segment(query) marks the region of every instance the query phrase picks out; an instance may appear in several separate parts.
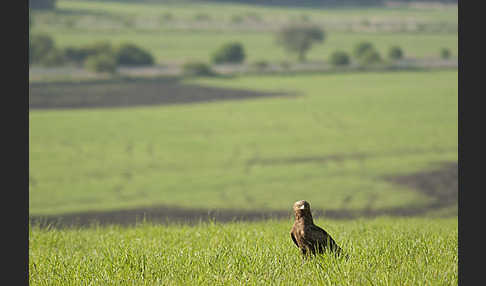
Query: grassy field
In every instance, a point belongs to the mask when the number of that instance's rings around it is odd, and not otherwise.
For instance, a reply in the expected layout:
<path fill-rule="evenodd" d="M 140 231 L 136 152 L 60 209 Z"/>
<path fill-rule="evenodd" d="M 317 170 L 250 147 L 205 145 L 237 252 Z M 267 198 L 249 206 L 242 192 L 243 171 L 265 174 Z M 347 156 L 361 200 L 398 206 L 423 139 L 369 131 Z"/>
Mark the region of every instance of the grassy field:
<path fill-rule="evenodd" d="M 327 230 L 350 257 L 347 261 L 327 254 L 314 259 L 303 261 L 298 250 L 293 244 L 288 234 L 292 221 L 269 221 L 257 223 L 203 224 L 196 226 L 158 226 L 144 224 L 131 228 L 124 228 L 116 226 L 83 229 L 49 230 L 29 227 L 29 285 L 223 285 L 443 285 L 458 285 L 458 260 L 457 219 L 397 219 L 381 218 L 372 220 L 339 221 L 317 220 L 317 224 Z"/>
<path fill-rule="evenodd" d="M 30 87 L 29 134 L 29 214 L 31 218 L 54 216 L 46 224 L 83 213 L 85 221 L 117 216 L 121 225 L 93 225 L 87 228 L 61 228 L 67 225 L 53 223 L 50 227 L 35 225 L 35 218 L 29 226 L 29 281 L 31 285 L 439 285 L 458 285 L 457 169 L 458 151 L 458 70 L 439 71 L 311 73 L 270 75 L 250 75 L 233 77 L 128 79 L 118 76 L 97 82 L 33 83 Z M 371 41 L 384 56 L 391 45 L 401 45 L 407 58 L 438 59 L 440 48 L 449 48 L 453 58 L 457 56 L 457 6 L 417 8 L 291 8 L 182 1 L 100 1 L 58 0 L 56 11 L 34 11 L 32 32 L 50 34 L 60 47 L 75 46 L 102 41 L 135 43 L 151 51 L 159 64 L 178 64 L 188 60 L 209 61 L 211 52 L 226 42 L 239 41 L 244 45 L 248 63 L 265 60 L 275 63 L 296 61 L 275 44 L 275 30 L 291 22 L 313 22 L 326 29 L 325 43 L 313 47 L 308 56 L 309 61 L 325 61 L 336 48 L 350 52 L 359 41 Z M 290 239 L 289 231 L 293 221 L 286 219 L 294 201 L 309 200 L 316 217 L 316 224 L 326 229 L 351 258 L 347 260 L 327 255 L 304 261 Z M 255 214 L 266 211 L 281 214 L 270 220 L 255 222 L 203 222 L 214 209 Z M 180 213 L 163 216 L 172 223 L 156 225 L 157 220 L 127 227 L 140 209 L 147 212 L 151 209 Z M 184 218 L 192 217 L 201 222 L 178 225 L 177 215 Z M 337 221 L 350 213 L 361 219 Z M 393 218 L 404 214 L 424 217 Z M 236 217 L 225 214 L 230 221 Z M 389 215 L 370 219 L 379 214 Z"/>
<path fill-rule="evenodd" d="M 186 83 L 267 91 L 295 92 L 297 96 L 200 104 L 128 108 L 30 111 L 29 148 L 29 201 L 31 214 L 50 214 L 77 211 L 116 209 L 163 204 L 188 207 L 288 210 L 294 201 L 304 198 L 320 209 L 375 209 L 426 205 L 434 199 L 411 188 L 397 185 L 385 180 L 385 176 L 402 175 L 440 168 L 441 162 L 457 162 L 457 71 L 435 72 L 356 73 L 327 75 L 264 76 L 187 80 Z"/>
<path fill-rule="evenodd" d="M 275 43 L 275 30 L 289 22 L 306 20 L 321 26 L 328 32 L 324 43 L 313 47 L 308 56 L 309 60 L 327 60 L 330 53 L 337 49 L 351 52 L 354 45 L 363 40 L 372 42 L 384 56 L 391 45 L 400 45 L 408 58 L 438 58 L 440 49 L 445 48 L 450 49 L 452 57 L 457 57 L 457 7 L 440 9 L 382 8 L 359 9 L 355 8 L 339 8 L 327 9 L 260 7 L 231 4 L 224 5 L 208 4 L 200 4 L 188 2 L 178 4 L 158 3 L 134 3 L 79 1 L 65 1 L 58 1 L 59 10 L 55 12 L 34 12 L 34 20 L 33 33 L 47 33 L 53 36 L 59 47 L 74 46 L 101 41 L 109 41 L 113 43 L 132 42 L 151 51 L 159 64 L 178 63 L 190 60 L 210 61 L 210 53 L 228 41 L 239 41 L 244 45 L 248 62 L 263 60 L 276 62 L 296 60 Z"/>

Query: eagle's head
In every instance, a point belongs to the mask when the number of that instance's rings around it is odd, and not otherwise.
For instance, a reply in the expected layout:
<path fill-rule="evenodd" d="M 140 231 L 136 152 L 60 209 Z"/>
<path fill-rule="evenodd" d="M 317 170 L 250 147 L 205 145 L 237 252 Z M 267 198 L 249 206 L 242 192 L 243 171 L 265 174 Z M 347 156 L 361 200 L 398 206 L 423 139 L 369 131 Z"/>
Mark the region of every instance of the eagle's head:
<path fill-rule="evenodd" d="M 298 220 L 304 219 L 304 223 L 313 223 L 313 220 L 310 208 L 310 204 L 306 201 L 305 200 L 301 200 L 294 203 L 293 208 L 295 215 L 295 219 Z"/>
<path fill-rule="evenodd" d="M 294 212 L 297 213 L 310 212 L 310 205 L 308 202 L 304 200 L 301 200 L 294 203 L 293 208 Z"/>

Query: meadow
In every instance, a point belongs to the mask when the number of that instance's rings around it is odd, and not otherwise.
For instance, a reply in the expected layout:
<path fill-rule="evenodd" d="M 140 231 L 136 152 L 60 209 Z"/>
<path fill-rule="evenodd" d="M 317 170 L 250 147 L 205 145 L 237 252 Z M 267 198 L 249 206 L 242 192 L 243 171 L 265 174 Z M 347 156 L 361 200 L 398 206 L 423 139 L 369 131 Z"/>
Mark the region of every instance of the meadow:
<path fill-rule="evenodd" d="M 184 83 L 194 85 L 293 93 L 293 96 L 263 98 L 241 101 L 223 101 L 199 104 L 113 108 L 31 110 L 29 116 L 29 208 L 31 215 L 169 205 L 187 207 L 262 210 L 288 210 L 294 201 L 306 198 L 316 208 L 325 210 L 340 209 L 354 210 L 425 206 L 434 202 L 435 198 L 409 187 L 395 184 L 385 178 L 439 169 L 444 162 L 457 163 L 457 123 L 457 71 L 357 73 L 336 74 L 249 76 L 226 78 L 185 79 Z"/>
<path fill-rule="evenodd" d="M 30 87 L 29 134 L 29 218 L 101 217 L 118 215 L 121 224 L 81 224 L 72 228 L 49 220 L 45 225 L 29 224 L 29 283 L 37 285 L 458 285 L 457 161 L 458 157 L 458 70 L 444 70 L 269 74 L 191 78 L 126 78 L 119 76 L 95 81 L 35 82 Z M 34 11 L 32 32 L 51 34 L 59 47 L 76 46 L 102 41 L 135 43 L 153 53 L 158 65 L 176 65 L 191 60 L 209 61 L 211 52 L 226 42 L 237 41 L 244 45 L 247 63 L 263 60 L 275 63 L 296 61 L 275 43 L 275 31 L 290 22 L 314 22 L 326 30 L 325 43 L 313 46 L 308 55 L 309 62 L 322 62 L 336 49 L 351 52 L 356 42 L 371 41 L 385 57 L 390 45 L 400 45 L 408 59 L 438 59 L 440 48 L 449 48 L 452 58 L 457 57 L 457 6 L 425 7 L 315 8 L 217 4 L 201 1 L 100 1 L 58 0 L 56 11 Z M 292 203 L 302 199 L 309 201 L 317 224 L 327 230 L 349 256 L 348 260 L 327 254 L 304 261 L 289 236 Z M 212 221 L 208 212 L 216 210 L 255 214 L 266 212 L 279 213 L 278 218 L 251 222 L 227 216 L 230 222 Z M 138 218 L 131 211 L 153 209 L 170 213 L 163 223 Z M 176 220 L 175 211 L 200 219 L 189 223 Z M 140 219 L 136 225 L 130 225 L 131 219 Z"/>
<path fill-rule="evenodd" d="M 434 219 L 412 218 L 403 219 L 381 218 L 371 220 L 336 221 L 319 219 L 315 222 L 328 231 L 349 256 L 348 260 L 336 257 L 328 253 L 313 259 L 303 260 L 299 252 L 290 239 L 289 232 L 292 222 L 284 220 L 253 223 L 236 222 L 229 224 L 208 223 L 194 226 L 180 225 L 159 226 L 148 223 L 129 228 L 115 226 L 65 230 L 29 228 L 29 285 L 263 285 L 458 285 L 457 219 Z"/>
<path fill-rule="evenodd" d="M 449 48 L 452 57 L 457 57 L 457 7 L 448 7 L 440 9 L 387 8 L 334 8 L 330 9 L 266 7 L 235 4 L 194 3 L 188 0 L 178 3 L 154 2 L 149 3 L 80 1 L 59 0 L 58 11 L 34 12 L 32 32 L 50 34 L 60 47 L 77 46 L 106 40 L 115 44 L 132 41 L 153 53 L 159 65 L 176 64 L 191 60 L 209 62 L 211 53 L 224 43 L 235 41 L 241 42 L 245 48 L 248 63 L 262 60 L 275 62 L 288 61 L 296 61 L 295 57 L 286 53 L 275 41 L 275 31 L 286 24 L 293 22 L 305 22 L 314 23 L 324 28 L 326 32 L 326 38 L 323 44 L 315 45 L 308 55 L 309 61 L 318 61 L 327 60 L 330 53 L 338 49 L 350 52 L 359 41 L 371 41 L 384 56 L 392 45 L 400 45 L 408 58 L 439 58 L 440 48 Z"/>

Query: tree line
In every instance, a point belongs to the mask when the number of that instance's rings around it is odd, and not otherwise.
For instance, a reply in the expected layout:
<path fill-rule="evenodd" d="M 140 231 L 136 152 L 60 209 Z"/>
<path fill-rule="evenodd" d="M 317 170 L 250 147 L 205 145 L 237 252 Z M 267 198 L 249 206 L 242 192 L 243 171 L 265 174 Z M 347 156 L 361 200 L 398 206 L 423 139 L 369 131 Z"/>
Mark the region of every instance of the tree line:
<path fill-rule="evenodd" d="M 80 46 L 70 46 L 62 48 L 58 48 L 51 37 L 45 34 L 32 34 L 29 40 L 29 63 L 47 66 L 58 66 L 66 64 L 74 64 L 98 72 L 106 72 L 115 73 L 118 66 L 150 66 L 155 64 L 155 59 L 150 52 L 132 43 L 126 43 L 119 45 L 113 45 L 108 42 L 101 42 Z M 297 24 L 293 23 L 283 27 L 275 34 L 275 42 L 289 53 L 295 55 L 298 61 L 305 62 L 307 54 L 314 44 L 325 42 L 326 34 L 321 27 L 311 24 Z M 354 48 L 352 55 L 342 50 L 336 50 L 329 56 L 328 63 L 333 66 L 345 66 L 351 64 L 351 55 L 360 66 L 367 66 L 385 63 L 384 59 L 371 42 L 360 42 Z M 243 44 L 236 42 L 229 42 L 224 44 L 210 54 L 211 62 L 215 64 L 239 64 L 245 62 L 246 54 Z M 209 64 L 202 62 L 188 62 L 182 66 L 184 75 L 214 75 Z M 390 62 L 404 58 L 404 51 L 396 45 L 389 48 L 387 57 Z M 258 70 L 265 70 L 269 64 L 262 60 L 251 65 Z M 450 51 L 443 48 L 440 52 L 441 58 L 445 59 L 450 57 Z M 289 64 L 283 64 L 283 68 L 288 68 Z"/>

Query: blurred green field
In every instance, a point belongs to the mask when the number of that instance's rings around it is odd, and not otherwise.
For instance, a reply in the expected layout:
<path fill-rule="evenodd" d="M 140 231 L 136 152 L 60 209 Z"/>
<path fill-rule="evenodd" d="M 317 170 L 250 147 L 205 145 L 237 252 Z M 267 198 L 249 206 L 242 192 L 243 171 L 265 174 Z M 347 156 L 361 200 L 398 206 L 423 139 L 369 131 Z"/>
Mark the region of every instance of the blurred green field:
<path fill-rule="evenodd" d="M 179 20 L 186 22 L 199 22 L 203 20 L 209 22 L 230 22 L 237 25 L 236 16 L 241 16 L 243 21 L 268 22 L 299 20 L 339 22 L 344 21 L 348 22 L 369 20 L 371 22 L 404 21 L 426 23 L 438 22 L 444 24 L 457 24 L 458 17 L 457 12 L 457 6 L 422 9 L 403 7 L 398 8 L 382 7 L 336 7 L 332 8 L 298 7 L 263 6 L 232 3 L 216 3 L 197 1 L 174 1 L 146 2 L 138 3 L 134 1 L 130 2 L 104 1 L 61 0 L 57 2 L 57 12 L 48 11 L 36 12 L 42 15 L 72 16 L 76 21 L 76 17 L 91 16 L 103 16 L 106 20 L 124 18 L 134 20 L 145 19 L 147 24 L 148 20 L 155 22 L 175 22 Z M 67 18 L 50 19 L 49 24 L 61 22 Z M 142 25 L 146 29 L 153 26 L 147 25 Z M 207 16 L 202 19 L 201 14 Z M 92 29 L 96 29 L 93 24 Z"/>
<path fill-rule="evenodd" d="M 209 61 L 211 52 L 228 41 L 239 41 L 244 45 L 249 63 L 260 60 L 275 61 L 292 61 L 296 60 L 275 43 L 275 30 L 291 21 L 310 21 L 323 27 L 327 32 L 327 37 L 323 44 L 317 45 L 308 54 L 308 60 L 327 60 L 330 53 L 337 49 L 350 52 L 357 43 L 364 40 L 372 42 L 384 55 L 392 45 L 400 45 L 408 58 L 439 58 L 440 48 L 449 48 L 452 56 L 456 58 L 458 49 L 457 26 L 457 8 L 429 9 L 395 8 L 371 8 L 367 9 L 349 8 L 316 9 L 308 8 L 287 8 L 252 6 L 237 4 L 219 4 L 183 2 L 178 4 L 172 3 L 132 3 L 60 0 L 58 3 L 59 11 L 34 12 L 33 16 L 34 22 L 33 33 L 47 33 L 53 36 L 58 46 L 80 45 L 100 41 L 109 41 L 115 44 L 126 42 L 133 42 L 151 51 L 159 64 L 178 63 L 190 60 Z"/>
<path fill-rule="evenodd" d="M 260 17 L 261 22 L 268 18 L 273 21 L 289 17 L 298 17 L 307 14 L 311 19 L 315 17 L 324 17 L 331 20 L 343 20 L 343 18 L 353 20 L 361 20 L 366 17 L 370 17 L 374 20 L 389 20 L 394 19 L 428 21 L 457 22 L 457 6 L 433 8 L 394 7 L 297 7 L 293 7 L 254 5 L 249 5 L 241 3 L 221 2 L 180 0 L 174 1 L 147 1 L 143 2 L 131 1 L 94 1 L 72 0 L 57 0 L 57 7 L 62 11 L 77 11 L 103 13 L 109 13 L 123 15 L 150 17 L 161 15 L 168 12 L 173 13 L 173 19 L 195 20 L 194 15 L 204 13 L 210 16 L 208 20 L 230 20 L 235 15 L 245 15 L 252 14 L 254 19 Z"/>
<path fill-rule="evenodd" d="M 457 71 L 433 72 L 351 73 L 330 75 L 248 76 L 228 79 L 214 78 L 186 80 L 194 84 L 272 91 L 296 92 L 297 96 L 291 97 L 219 102 L 201 104 L 108 109 L 29 111 L 29 214 L 52 214 L 77 211 L 119 209 L 163 204 L 188 207 L 287 210 L 295 200 L 307 199 L 315 209 L 375 209 L 426 205 L 433 199 L 410 188 L 395 185 L 382 178 L 388 175 L 396 175 L 434 169 L 442 162 L 457 162 L 458 152 Z"/>
<path fill-rule="evenodd" d="M 85 229 L 46 230 L 33 227 L 29 227 L 29 285 L 36 285 L 149 285 L 366 285 L 458 285 L 458 254 L 457 219 L 399 219 L 382 218 L 371 220 L 338 221 L 316 220 L 317 224 L 327 230 L 350 257 L 347 261 L 327 254 L 311 260 L 303 261 L 298 250 L 291 241 L 289 234 L 292 221 L 270 221 L 255 223 L 203 224 L 195 226 L 158 226 L 144 224 L 131 228 L 115 226 Z"/>

